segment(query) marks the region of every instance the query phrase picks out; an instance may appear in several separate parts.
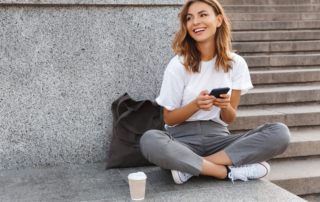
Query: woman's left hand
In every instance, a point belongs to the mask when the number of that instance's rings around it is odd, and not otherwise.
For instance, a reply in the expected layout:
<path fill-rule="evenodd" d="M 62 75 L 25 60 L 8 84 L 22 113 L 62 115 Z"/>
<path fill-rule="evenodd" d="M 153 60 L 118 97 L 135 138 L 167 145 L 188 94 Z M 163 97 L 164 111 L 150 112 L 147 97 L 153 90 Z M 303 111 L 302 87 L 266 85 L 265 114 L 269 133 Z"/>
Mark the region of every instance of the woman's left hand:
<path fill-rule="evenodd" d="M 224 109 L 228 107 L 229 107 L 230 103 L 230 95 L 228 94 L 221 94 L 220 97 L 222 98 L 215 98 L 213 104 L 214 105 L 217 107 L 222 108 L 220 109 Z"/>

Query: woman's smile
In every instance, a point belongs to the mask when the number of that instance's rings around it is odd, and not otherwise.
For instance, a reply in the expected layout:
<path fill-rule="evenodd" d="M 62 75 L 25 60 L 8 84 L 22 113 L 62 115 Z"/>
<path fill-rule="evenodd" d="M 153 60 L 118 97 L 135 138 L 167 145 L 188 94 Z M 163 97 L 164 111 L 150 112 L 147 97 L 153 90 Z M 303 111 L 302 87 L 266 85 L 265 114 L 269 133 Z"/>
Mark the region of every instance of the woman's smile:
<path fill-rule="evenodd" d="M 192 31 L 197 35 L 200 35 L 205 32 L 205 30 L 208 28 L 197 28 Z"/>

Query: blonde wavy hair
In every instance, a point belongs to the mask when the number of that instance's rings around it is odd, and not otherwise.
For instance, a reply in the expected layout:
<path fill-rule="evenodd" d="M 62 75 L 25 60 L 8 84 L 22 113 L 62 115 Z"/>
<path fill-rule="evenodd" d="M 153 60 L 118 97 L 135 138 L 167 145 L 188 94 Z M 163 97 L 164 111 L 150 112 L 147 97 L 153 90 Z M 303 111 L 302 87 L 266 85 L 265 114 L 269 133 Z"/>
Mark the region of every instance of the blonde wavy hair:
<path fill-rule="evenodd" d="M 174 39 L 172 43 L 172 47 L 176 54 L 184 57 L 184 65 L 188 73 L 189 72 L 197 73 L 201 71 L 200 70 L 201 54 L 196 45 L 196 41 L 190 36 L 187 30 L 187 20 L 186 18 L 188 11 L 190 5 L 196 2 L 202 2 L 206 3 L 212 7 L 216 16 L 221 15 L 223 16 L 223 21 L 220 27 L 217 28 L 215 35 L 215 48 L 217 55 L 217 59 L 214 67 L 219 72 L 219 65 L 226 73 L 230 69 L 232 69 L 231 62 L 235 60 L 228 55 L 228 52 L 233 52 L 231 44 L 231 37 L 230 24 L 224 11 L 222 7 L 218 1 L 214 0 L 187 0 L 183 6 L 178 16 L 181 26 L 180 30 L 176 34 Z"/>

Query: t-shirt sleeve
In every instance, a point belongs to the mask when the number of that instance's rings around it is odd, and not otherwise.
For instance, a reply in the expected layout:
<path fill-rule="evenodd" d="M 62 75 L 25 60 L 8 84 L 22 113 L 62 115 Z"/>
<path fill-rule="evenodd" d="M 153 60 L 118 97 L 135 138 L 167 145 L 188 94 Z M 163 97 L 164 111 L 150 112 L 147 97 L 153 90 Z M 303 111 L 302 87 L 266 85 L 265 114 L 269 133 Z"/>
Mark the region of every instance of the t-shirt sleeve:
<path fill-rule="evenodd" d="M 156 102 L 160 105 L 164 107 L 168 110 L 171 111 L 177 108 L 180 108 L 184 89 L 184 77 L 183 72 L 180 67 L 174 66 L 177 65 L 182 65 L 175 62 L 170 62 L 166 70 L 165 71 L 163 80 L 160 92 L 160 95 L 156 98 Z"/>
<path fill-rule="evenodd" d="M 252 89 L 253 87 L 251 80 L 249 71 L 248 66 L 244 59 L 241 56 L 236 63 L 232 79 L 232 89 L 235 90 L 241 90 L 241 95 L 243 95 L 248 92 L 248 90 Z"/>

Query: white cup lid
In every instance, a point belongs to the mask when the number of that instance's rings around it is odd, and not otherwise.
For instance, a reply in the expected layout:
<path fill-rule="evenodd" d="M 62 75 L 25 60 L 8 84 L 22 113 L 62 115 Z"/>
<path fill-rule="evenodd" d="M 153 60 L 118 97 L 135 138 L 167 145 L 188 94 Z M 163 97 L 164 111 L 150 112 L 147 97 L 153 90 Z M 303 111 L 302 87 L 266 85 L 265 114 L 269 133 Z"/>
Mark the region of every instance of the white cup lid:
<path fill-rule="evenodd" d="M 128 175 L 128 179 L 137 180 L 143 180 L 147 178 L 146 174 L 143 172 L 138 172 L 136 173 L 132 173 Z"/>

